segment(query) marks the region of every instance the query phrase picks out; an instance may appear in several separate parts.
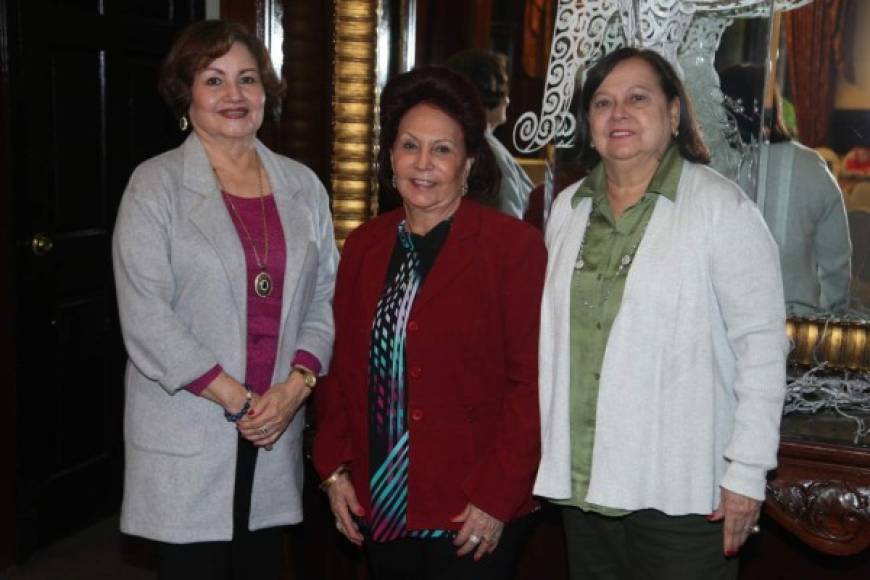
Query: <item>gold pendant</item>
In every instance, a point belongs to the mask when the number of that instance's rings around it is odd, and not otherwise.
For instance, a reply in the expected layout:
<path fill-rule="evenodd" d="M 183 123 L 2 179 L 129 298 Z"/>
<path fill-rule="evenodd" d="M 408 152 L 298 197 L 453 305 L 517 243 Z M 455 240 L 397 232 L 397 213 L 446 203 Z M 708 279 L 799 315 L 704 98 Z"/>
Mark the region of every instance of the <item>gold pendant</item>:
<path fill-rule="evenodd" d="M 254 286 L 255 292 L 259 297 L 264 298 L 270 296 L 273 290 L 273 282 L 269 274 L 265 271 L 261 271 L 254 279 Z"/>

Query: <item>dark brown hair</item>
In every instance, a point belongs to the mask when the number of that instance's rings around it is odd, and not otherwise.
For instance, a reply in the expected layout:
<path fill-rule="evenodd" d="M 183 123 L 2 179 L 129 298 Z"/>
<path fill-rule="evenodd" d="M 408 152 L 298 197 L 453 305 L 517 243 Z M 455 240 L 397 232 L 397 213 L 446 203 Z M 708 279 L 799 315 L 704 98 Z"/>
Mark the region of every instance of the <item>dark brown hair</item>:
<path fill-rule="evenodd" d="M 481 199 L 492 197 L 497 193 L 500 183 L 500 175 L 493 153 L 485 139 L 486 120 L 484 111 L 474 87 L 464 75 L 443 66 L 425 66 L 393 77 L 383 89 L 380 105 L 380 149 L 378 155 L 378 179 L 382 195 L 392 205 L 396 202 L 398 193 L 392 184 L 393 171 L 390 159 L 390 153 L 398 132 L 399 124 L 406 113 L 418 104 L 425 103 L 437 108 L 457 122 L 462 129 L 466 155 L 474 160 L 467 180 L 469 196 Z"/>
<path fill-rule="evenodd" d="M 445 65 L 467 76 L 479 93 L 483 106 L 488 110 L 495 109 L 508 94 L 508 77 L 504 62 L 497 53 L 472 48 L 458 53 L 448 59 Z"/>
<path fill-rule="evenodd" d="M 635 58 L 644 61 L 653 69 L 669 104 L 677 97 L 680 103 L 680 113 L 677 136 L 673 138 L 682 156 L 689 161 L 705 164 L 710 162 L 710 153 L 702 138 L 695 119 L 692 105 L 684 86 L 670 63 L 655 51 L 630 47 L 622 47 L 606 55 L 588 70 L 581 94 L 582 113 L 578 120 L 578 134 L 582 140 L 580 160 L 588 169 L 600 162 L 600 155 L 592 146 L 588 119 L 592 98 L 604 80 L 619 63 Z"/>
<path fill-rule="evenodd" d="M 186 115 L 191 103 L 193 82 L 196 73 L 208 66 L 211 62 L 227 53 L 236 42 L 240 43 L 248 49 L 256 61 L 266 97 L 266 111 L 270 114 L 276 114 L 285 87 L 273 70 L 269 54 L 262 42 L 254 35 L 250 34 L 244 26 L 235 22 L 223 20 L 208 20 L 194 23 L 182 30 L 177 37 L 161 67 L 158 89 L 162 98 L 178 117 Z"/>

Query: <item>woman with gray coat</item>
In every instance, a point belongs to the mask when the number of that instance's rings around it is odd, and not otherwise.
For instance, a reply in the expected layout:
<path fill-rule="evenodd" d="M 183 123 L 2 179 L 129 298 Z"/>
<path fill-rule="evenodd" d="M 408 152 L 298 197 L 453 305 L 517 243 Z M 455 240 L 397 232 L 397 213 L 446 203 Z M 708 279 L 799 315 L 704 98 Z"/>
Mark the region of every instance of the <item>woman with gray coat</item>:
<path fill-rule="evenodd" d="M 329 361 L 333 342 L 332 295 L 337 256 L 326 192 L 311 170 L 266 148 L 255 138 L 265 111 L 280 96 L 281 88 L 263 44 L 239 25 L 218 20 L 196 23 L 180 34 L 162 67 L 160 93 L 178 115 L 181 130 L 193 129 L 182 146 L 144 162 L 133 173 L 122 200 L 114 232 L 113 257 L 122 330 L 128 354 L 124 429 L 126 460 L 121 531 L 158 541 L 159 578 L 280 578 L 282 526 L 301 521 L 303 405 Z"/>

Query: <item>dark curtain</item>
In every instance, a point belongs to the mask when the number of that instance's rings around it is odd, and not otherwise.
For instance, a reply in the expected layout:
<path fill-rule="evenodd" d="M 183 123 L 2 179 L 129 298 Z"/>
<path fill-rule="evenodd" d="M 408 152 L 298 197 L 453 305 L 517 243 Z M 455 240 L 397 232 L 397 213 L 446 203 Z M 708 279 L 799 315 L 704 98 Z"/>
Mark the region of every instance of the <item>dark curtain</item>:
<path fill-rule="evenodd" d="M 457 52 L 470 48 L 491 49 L 490 28 L 492 18 L 493 0 L 418 0 L 416 32 L 417 38 L 416 65 L 441 64 Z"/>
<path fill-rule="evenodd" d="M 522 47 L 522 61 L 523 69 L 528 77 L 541 79 L 546 78 L 548 64 L 550 45 L 552 41 L 555 19 L 555 3 L 549 0 L 528 0 L 525 8 Z"/>
<path fill-rule="evenodd" d="M 783 27 L 786 35 L 788 71 L 791 83 L 791 94 L 797 113 L 797 121 L 801 142 L 813 148 L 827 143 L 836 84 L 837 64 L 835 55 L 844 22 L 844 10 L 849 0 L 816 0 L 811 5 L 785 13 Z"/>

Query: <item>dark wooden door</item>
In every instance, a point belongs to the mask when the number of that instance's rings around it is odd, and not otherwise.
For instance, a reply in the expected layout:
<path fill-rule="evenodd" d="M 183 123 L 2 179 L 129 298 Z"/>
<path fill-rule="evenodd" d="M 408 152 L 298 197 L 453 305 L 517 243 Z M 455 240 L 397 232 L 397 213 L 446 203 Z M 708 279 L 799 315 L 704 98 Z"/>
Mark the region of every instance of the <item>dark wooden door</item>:
<path fill-rule="evenodd" d="M 135 164 L 180 142 L 181 135 L 156 93 L 158 66 L 178 28 L 204 16 L 204 0 L 3 0 L 4 38 L 7 48 L 9 157 L 11 164 L 8 179 L 12 217 L 14 334 L 16 354 L 16 527 L 19 557 L 118 508 L 121 492 L 123 371 L 125 356 L 119 334 L 111 272 L 110 239 L 119 198 Z"/>

